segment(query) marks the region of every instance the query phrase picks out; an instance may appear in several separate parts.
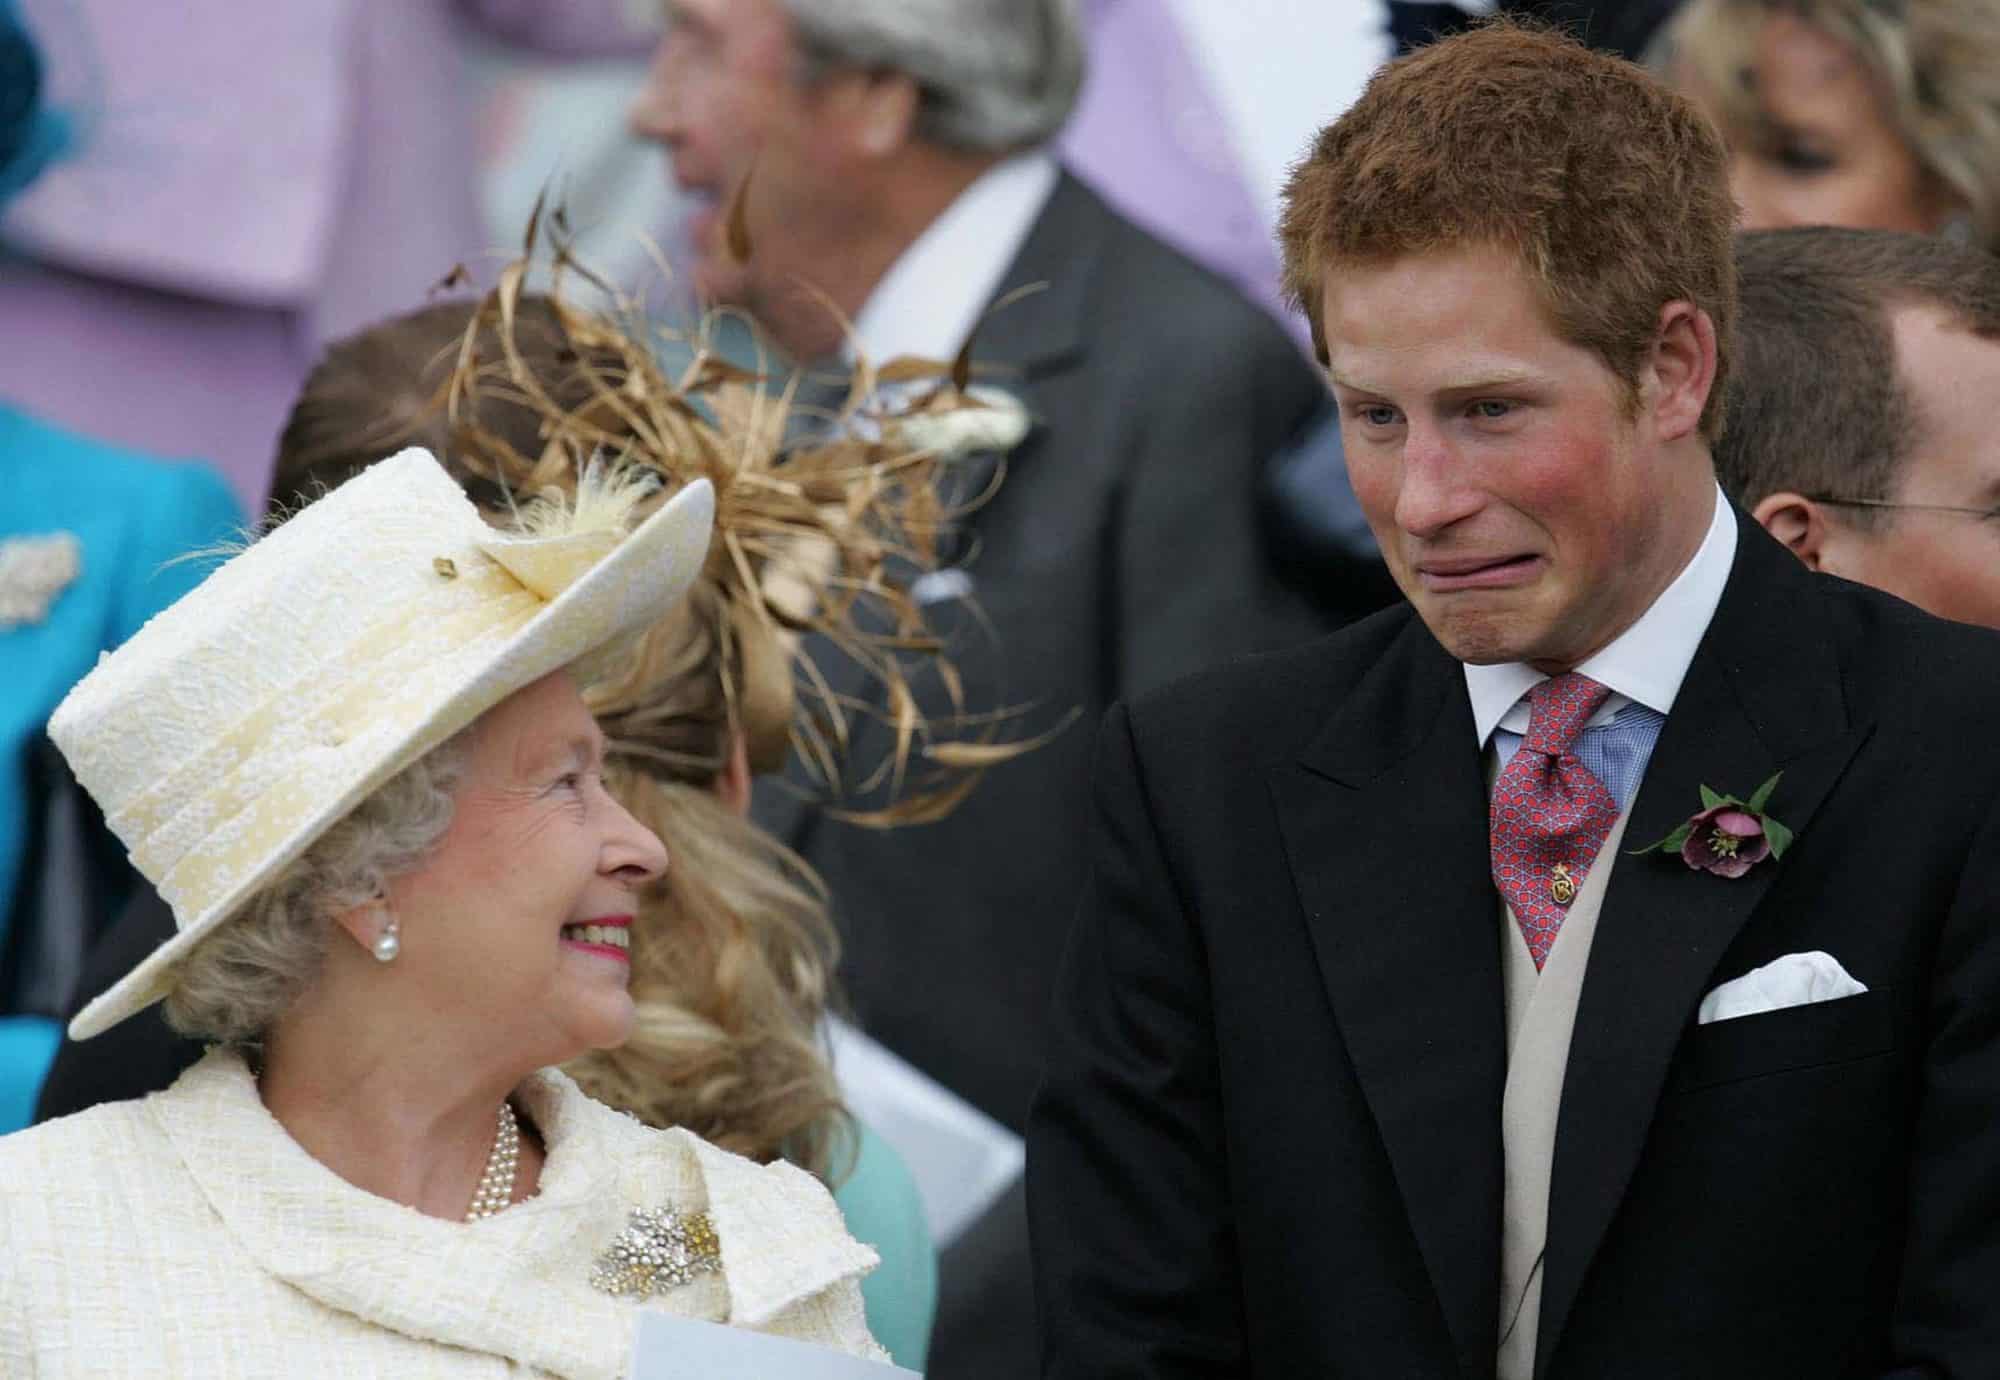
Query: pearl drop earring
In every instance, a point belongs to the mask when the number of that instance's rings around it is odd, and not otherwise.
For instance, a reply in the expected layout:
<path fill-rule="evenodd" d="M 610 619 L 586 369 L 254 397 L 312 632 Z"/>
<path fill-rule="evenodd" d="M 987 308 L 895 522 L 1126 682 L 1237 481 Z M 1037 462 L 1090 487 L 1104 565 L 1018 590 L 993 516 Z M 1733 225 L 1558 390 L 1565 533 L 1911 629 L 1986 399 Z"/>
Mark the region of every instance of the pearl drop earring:
<path fill-rule="evenodd" d="M 397 920 L 391 915 L 387 920 L 383 929 L 372 945 L 373 956 L 381 963 L 388 963 L 395 959 L 400 951 Z"/>

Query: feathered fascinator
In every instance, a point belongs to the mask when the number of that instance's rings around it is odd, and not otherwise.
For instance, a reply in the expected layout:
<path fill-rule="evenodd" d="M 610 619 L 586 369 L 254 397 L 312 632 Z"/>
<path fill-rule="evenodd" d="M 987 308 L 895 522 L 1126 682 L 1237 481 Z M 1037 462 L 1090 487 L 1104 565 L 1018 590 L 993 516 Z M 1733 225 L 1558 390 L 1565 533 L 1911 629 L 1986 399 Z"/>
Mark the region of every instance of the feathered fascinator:
<path fill-rule="evenodd" d="M 812 789 L 838 817 L 873 827 L 929 821 L 951 810 L 984 771 L 1033 745 L 1005 737 L 1013 719 L 1003 706 L 971 706 L 912 586 L 939 569 L 953 527 L 994 490 L 1003 466 L 981 492 L 954 499 L 947 470 L 971 451 L 1005 452 L 1027 431 L 1026 412 L 1009 396 L 967 386 L 967 360 L 859 365 L 844 400 L 826 409 L 800 406 L 796 378 L 783 385 L 719 357 L 702 331 L 686 337 L 648 327 L 636 307 L 571 257 L 561 217 L 537 212 L 524 257 L 506 269 L 473 315 L 445 390 L 460 463 L 523 507 L 574 492 L 593 465 L 621 476 L 614 488 L 640 517 L 697 478 L 714 485 L 717 519 L 704 570 L 688 600 L 587 689 L 614 751 L 661 775 L 694 781 L 722 769 L 715 745 L 742 737 L 752 770 L 772 771 L 794 750 Z M 677 722 L 687 709 L 666 692 L 678 675 L 719 649 L 727 725 Z M 476 419 L 508 408 L 535 416 L 540 450 L 529 454 Z M 862 718 L 889 725 L 887 760 L 863 764 L 848 760 Z M 560 379 L 520 347 L 523 329 L 559 332 Z M 614 303 L 609 310 L 581 310 L 563 300 L 568 279 L 583 279 Z M 942 685 L 945 714 L 920 712 L 913 681 Z M 832 678 L 818 662 L 829 652 L 866 672 L 858 692 L 851 674 Z M 553 282 L 547 295 L 523 295 L 530 271 L 546 264 Z M 688 358 L 671 375 L 661 361 L 670 351 Z M 552 243 L 536 257 L 538 232 Z"/>

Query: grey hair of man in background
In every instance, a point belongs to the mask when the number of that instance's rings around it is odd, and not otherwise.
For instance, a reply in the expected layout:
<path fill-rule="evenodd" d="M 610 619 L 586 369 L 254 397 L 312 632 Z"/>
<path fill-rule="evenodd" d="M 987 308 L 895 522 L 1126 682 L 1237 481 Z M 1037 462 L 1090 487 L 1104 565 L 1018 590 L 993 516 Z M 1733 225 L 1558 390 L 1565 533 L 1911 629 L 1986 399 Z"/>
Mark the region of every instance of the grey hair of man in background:
<path fill-rule="evenodd" d="M 793 24 L 807 79 L 840 68 L 880 69 L 905 74 L 921 87 L 923 105 L 916 124 L 919 136 L 940 146 L 968 152 L 1001 152 L 1047 142 L 1059 132 L 1076 105 L 1085 70 L 1085 41 L 1077 0 L 782 0 Z"/>

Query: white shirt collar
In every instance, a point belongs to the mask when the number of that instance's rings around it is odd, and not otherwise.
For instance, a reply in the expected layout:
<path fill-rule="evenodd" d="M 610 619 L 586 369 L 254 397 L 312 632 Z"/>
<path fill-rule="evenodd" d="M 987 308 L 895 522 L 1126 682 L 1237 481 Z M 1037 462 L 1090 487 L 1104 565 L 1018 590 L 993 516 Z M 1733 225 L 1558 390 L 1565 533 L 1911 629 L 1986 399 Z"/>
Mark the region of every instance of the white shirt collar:
<path fill-rule="evenodd" d="M 1694 556 L 1645 613 L 1615 640 L 1574 669 L 1614 691 L 1611 701 L 1592 720 L 1597 723 L 1635 700 L 1663 714 L 1669 713 L 1699 644 L 1716 610 L 1733 564 L 1738 539 L 1735 516 L 1718 485 L 1710 527 Z M 1466 664 L 1463 668 L 1481 748 L 1529 690 L 1548 676 L 1523 662 L 1486 665 Z"/>
<path fill-rule="evenodd" d="M 906 355 L 947 362 L 955 357 L 978 324 L 1058 183 L 1061 168 L 1051 154 L 1036 149 L 996 163 L 966 188 L 897 258 L 856 316 L 854 336 L 843 352 L 850 354 L 857 347 L 873 365 Z"/>

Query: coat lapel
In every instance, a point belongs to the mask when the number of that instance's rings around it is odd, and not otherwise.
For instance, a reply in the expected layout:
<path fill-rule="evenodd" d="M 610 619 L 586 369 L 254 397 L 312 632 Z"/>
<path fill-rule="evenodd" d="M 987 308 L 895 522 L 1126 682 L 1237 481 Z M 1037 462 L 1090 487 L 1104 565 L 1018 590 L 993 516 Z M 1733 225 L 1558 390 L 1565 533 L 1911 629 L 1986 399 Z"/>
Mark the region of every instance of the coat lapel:
<path fill-rule="evenodd" d="M 876 1254 L 849 1237 L 832 1199 L 800 1170 L 762 1168 L 714 1148 L 683 1131 L 655 1132 L 588 1100 L 567 1077 L 547 1069 L 523 1083 L 520 1098 L 551 1149 L 537 1196 L 475 1225 L 435 1219 L 349 1186 L 295 1143 L 265 1109 L 240 1058 L 216 1051 L 148 1103 L 191 1174 L 239 1246 L 264 1269 L 332 1310 L 404 1335 L 505 1358 L 537 1372 L 609 1379 L 624 1373 L 632 1342 L 636 1301 L 601 1293 L 588 1282 L 598 1256 L 617 1238 L 635 1207 L 703 1208 L 716 1226 L 724 1268 L 721 1290 L 697 1283 L 647 1299 L 647 1307 L 750 1327 L 768 1325 L 788 1308 L 870 1268 Z"/>
<path fill-rule="evenodd" d="M 1496 1348 L 1502 1177 L 1501 1115 L 1505 1048 L 1502 978 L 1487 847 L 1486 792 L 1462 670 L 1415 619 L 1296 767 L 1277 769 L 1270 779 L 1291 867 L 1339 1028 L 1386 1148 L 1413 1228 L 1466 1373 L 1490 1373 Z"/>
<path fill-rule="evenodd" d="M 1065 171 L 1001 282 L 1001 287 L 974 334 L 975 377 L 988 377 L 1001 388 L 1030 383 L 1073 366 L 1083 358 L 1089 337 L 1089 295 L 1107 226 L 1108 212 L 1096 196 Z"/>
<path fill-rule="evenodd" d="M 1044 381 L 1075 368 L 1084 358 L 1089 331 L 1089 295 L 1096 261 L 1102 253 L 1109 212 L 1095 195 L 1064 171 L 973 335 L 973 381 L 1018 393 L 1035 414 L 1035 388 Z M 827 816 L 816 804 L 818 794 L 795 765 L 785 781 L 759 782 L 754 790 L 755 816 L 761 824 L 796 851 L 806 852 Z M 832 693 L 849 708 L 857 730 L 864 731 L 870 710 L 880 713 L 884 696 L 863 667 L 816 638 L 809 651 Z M 984 454 L 961 461 L 950 481 L 955 502 L 987 492 L 1004 464 L 1010 471 L 1035 463 L 1050 435 L 1038 416 L 1033 429 L 1011 455 Z M 824 374 L 815 374 L 818 389 L 808 401 L 835 412 L 845 401 L 845 386 L 826 387 Z M 975 510 L 964 519 L 961 547 L 976 547 L 982 510 Z M 816 693 L 804 691 L 809 712 L 818 702 Z"/>
<path fill-rule="evenodd" d="M 1794 558 L 1739 515 L 1739 544 L 1734 569 L 1650 761 L 1605 902 L 1577 1011 L 1557 1129 L 1536 1373 L 1545 1371 L 1588 1269 L 1637 1166 L 1673 1054 L 1721 960 L 1787 861 L 1768 861 L 1737 880 L 1694 871 L 1670 855 L 1630 856 L 1674 829 L 1700 807 L 1700 786 L 1745 797 L 1776 770 L 1785 774 L 1768 808 L 1803 839 L 1816 811 L 1867 734 L 1868 725 L 1851 723 L 1843 700 L 1840 669 L 1813 581 Z"/>

